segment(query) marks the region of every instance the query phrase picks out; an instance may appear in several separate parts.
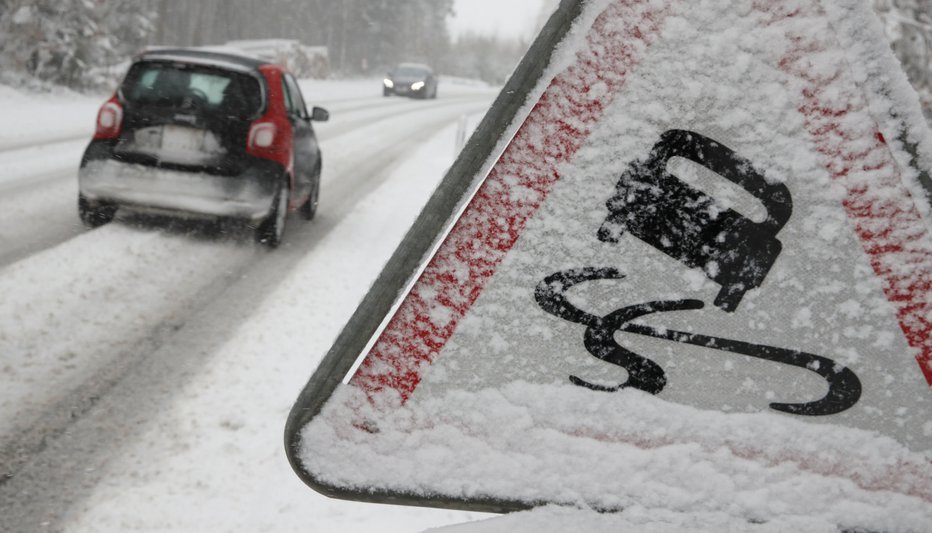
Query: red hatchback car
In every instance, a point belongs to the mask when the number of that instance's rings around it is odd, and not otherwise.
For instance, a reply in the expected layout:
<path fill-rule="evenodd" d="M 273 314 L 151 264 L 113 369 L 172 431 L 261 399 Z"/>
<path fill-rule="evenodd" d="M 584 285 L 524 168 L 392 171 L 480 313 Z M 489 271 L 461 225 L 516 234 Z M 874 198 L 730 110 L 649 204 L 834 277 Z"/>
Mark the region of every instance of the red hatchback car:
<path fill-rule="evenodd" d="M 308 220 L 314 217 L 318 204 L 322 158 L 311 121 L 328 121 L 330 113 L 316 106 L 309 114 L 296 79 L 281 66 L 232 54 L 182 49 L 149 51 L 136 58 L 116 94 L 102 106 L 98 115 L 95 135 L 84 154 L 79 175 L 79 215 L 90 228 L 111 222 L 119 208 L 159 212 L 182 216 L 245 219 L 255 227 L 257 241 L 275 247 L 281 242 L 287 212 L 298 211 Z"/>

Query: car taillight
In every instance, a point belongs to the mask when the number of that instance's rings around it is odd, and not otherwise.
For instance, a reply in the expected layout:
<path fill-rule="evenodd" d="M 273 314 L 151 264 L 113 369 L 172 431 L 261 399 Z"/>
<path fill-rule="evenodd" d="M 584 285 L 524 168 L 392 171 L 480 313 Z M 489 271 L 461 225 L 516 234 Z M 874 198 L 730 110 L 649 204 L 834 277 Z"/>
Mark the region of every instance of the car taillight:
<path fill-rule="evenodd" d="M 276 128 L 275 124 L 268 122 L 254 123 L 250 129 L 248 146 L 249 150 L 260 148 L 269 148 L 273 146 L 275 141 Z"/>
<path fill-rule="evenodd" d="M 249 131 L 247 143 L 247 153 L 254 157 L 278 162 L 290 169 L 289 131 L 273 120 L 261 119 L 253 123 Z"/>
<path fill-rule="evenodd" d="M 123 107 L 115 96 L 102 106 L 98 114 L 94 139 L 113 139 L 118 138 L 122 130 L 123 114 Z"/>

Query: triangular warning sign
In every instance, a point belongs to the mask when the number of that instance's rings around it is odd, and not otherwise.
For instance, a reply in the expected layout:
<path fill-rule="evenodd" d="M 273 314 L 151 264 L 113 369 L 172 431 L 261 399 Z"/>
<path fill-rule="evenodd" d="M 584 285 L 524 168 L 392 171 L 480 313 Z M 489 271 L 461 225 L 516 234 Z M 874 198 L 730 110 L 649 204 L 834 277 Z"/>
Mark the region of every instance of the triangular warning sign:
<path fill-rule="evenodd" d="M 302 479 L 325 494 L 366 500 L 488 510 L 512 510 L 552 501 L 616 510 L 634 505 L 733 513 L 756 522 L 787 510 L 851 528 L 909 529 L 932 518 L 932 235 L 928 183 L 932 136 L 867 2 L 759 1 L 590 0 L 563 3 L 302 395 L 286 428 L 289 456 Z"/>

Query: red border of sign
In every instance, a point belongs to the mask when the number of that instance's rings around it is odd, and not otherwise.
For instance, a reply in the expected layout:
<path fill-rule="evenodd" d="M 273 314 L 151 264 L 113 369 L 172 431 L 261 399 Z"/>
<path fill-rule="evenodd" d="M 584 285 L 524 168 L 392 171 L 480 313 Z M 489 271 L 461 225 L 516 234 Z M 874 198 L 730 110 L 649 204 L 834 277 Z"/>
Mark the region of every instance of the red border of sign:
<path fill-rule="evenodd" d="M 440 352 L 561 176 L 556 167 L 572 158 L 627 81 L 627 77 L 662 26 L 668 10 L 651 8 L 646 1 L 620 0 L 610 5 L 596 20 L 587 38 L 587 48 L 577 54 L 576 62 L 553 80 L 492 170 L 350 382 L 371 394 L 392 388 L 406 401 L 420 383 L 422 372 Z M 867 107 L 862 99 L 842 109 L 823 97 L 837 76 L 815 75 L 807 69 L 807 56 L 820 50 L 819 41 L 808 35 L 795 36 L 797 47 L 778 62 L 782 71 L 805 82 L 800 109 L 812 141 L 830 175 L 848 188 L 844 207 L 891 304 L 896 308 L 899 323 L 910 345 L 918 352 L 917 359 L 927 381 L 932 386 L 932 271 L 932 241 L 878 126 L 866 135 L 873 140 L 868 148 L 847 141 L 865 136 L 843 120 L 847 114 Z M 803 14 L 797 4 L 791 9 L 779 1 L 756 1 L 758 11 L 772 15 L 771 24 Z M 886 172 L 868 187 L 854 183 L 853 178 L 859 171 Z M 905 263 L 914 266 L 910 275 L 895 267 Z M 444 314 L 431 309 L 431 300 L 444 306 Z M 820 6 L 810 6 L 817 15 L 822 13 Z"/>
<path fill-rule="evenodd" d="M 434 360 L 482 291 L 560 177 L 556 166 L 570 159 L 583 144 L 612 101 L 605 96 L 617 94 L 627 81 L 627 75 L 636 65 L 642 52 L 659 30 L 666 16 L 666 10 L 650 9 L 644 0 L 626 1 L 614 2 L 598 17 L 587 37 L 587 48 L 577 55 L 577 61 L 553 80 L 523 124 L 368 355 L 350 383 L 372 393 L 388 388 L 397 390 L 405 401 L 420 383 L 422 369 Z M 433 317 L 428 300 L 434 299 L 452 311 L 448 317 Z M 624 16 L 623 10 L 643 9 L 637 17 Z M 468 273 L 457 271 L 460 264 L 469 265 Z M 604 90 L 592 90 L 598 84 L 604 84 Z"/>
<path fill-rule="evenodd" d="M 867 103 L 861 97 L 842 106 L 832 100 L 831 84 L 840 74 L 840 65 L 832 72 L 811 73 L 806 58 L 820 51 L 819 41 L 811 35 L 793 35 L 796 47 L 780 59 L 779 66 L 782 71 L 805 82 L 802 105 L 798 108 L 805 119 L 805 126 L 830 175 L 846 187 L 847 194 L 843 204 L 876 275 L 881 279 L 887 300 L 895 307 L 900 326 L 908 342 L 917 352 L 916 358 L 927 383 L 932 386 L 932 263 L 932 240 L 910 193 L 904 184 L 898 167 L 884 136 L 875 122 L 870 131 L 860 131 L 844 119 L 849 113 L 866 111 Z M 798 6 L 788 6 L 786 2 L 767 0 L 754 3 L 757 10 L 773 14 L 772 25 L 786 19 L 804 15 Z M 858 172 L 872 172 L 870 187 L 856 181 Z M 848 141 L 857 138 L 870 139 L 867 146 Z M 903 272 L 903 265 L 910 265 L 910 272 Z M 823 15 L 822 9 L 814 8 L 815 14 Z"/>

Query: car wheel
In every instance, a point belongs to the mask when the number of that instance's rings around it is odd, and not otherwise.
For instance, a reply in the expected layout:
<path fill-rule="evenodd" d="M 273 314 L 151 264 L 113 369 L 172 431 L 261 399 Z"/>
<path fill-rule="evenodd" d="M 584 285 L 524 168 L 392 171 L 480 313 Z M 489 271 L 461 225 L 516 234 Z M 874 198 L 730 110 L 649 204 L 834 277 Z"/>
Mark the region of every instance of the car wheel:
<path fill-rule="evenodd" d="M 106 204 L 97 204 L 92 202 L 82 195 L 79 195 L 79 199 L 78 206 L 80 219 L 87 227 L 96 228 L 111 222 L 114 218 L 117 210 L 117 206 Z"/>
<path fill-rule="evenodd" d="M 321 172 L 320 165 L 319 163 L 315 173 L 315 177 L 310 194 L 306 202 L 301 206 L 300 211 L 301 214 L 304 219 L 309 221 L 314 219 L 319 203 L 319 196 Z"/>
<path fill-rule="evenodd" d="M 273 249 L 277 247 L 281 244 L 284 231 L 288 207 L 289 188 L 286 184 L 282 184 L 274 200 L 272 209 L 267 217 L 262 222 L 256 230 L 256 241 L 261 244 Z"/>
<path fill-rule="evenodd" d="M 391 96 L 391 92 L 389 89 L 385 88 L 383 90 L 383 96 L 385 97 L 389 97 Z"/>

